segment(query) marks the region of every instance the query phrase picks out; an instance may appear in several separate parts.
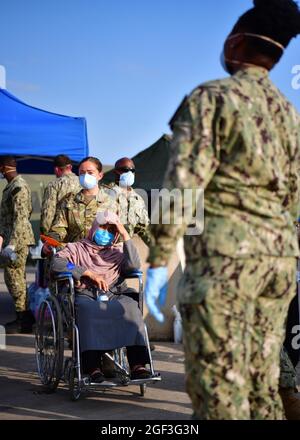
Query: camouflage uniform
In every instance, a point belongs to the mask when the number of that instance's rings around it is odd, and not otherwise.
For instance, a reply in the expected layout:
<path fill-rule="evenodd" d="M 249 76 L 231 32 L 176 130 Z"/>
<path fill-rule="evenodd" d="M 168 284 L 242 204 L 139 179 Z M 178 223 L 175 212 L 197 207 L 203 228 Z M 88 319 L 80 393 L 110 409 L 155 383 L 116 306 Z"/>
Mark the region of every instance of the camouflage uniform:
<path fill-rule="evenodd" d="M 127 192 L 127 190 L 114 183 L 112 183 L 104 188 L 107 194 L 117 202 L 119 206 L 120 218 L 122 224 L 125 225 L 127 230 L 131 237 L 135 234 L 139 235 L 145 243 L 146 245 L 150 246 L 149 216 L 143 198 L 135 191 L 131 187 Z"/>
<path fill-rule="evenodd" d="M 297 373 L 287 351 L 283 345 L 280 354 L 280 371 L 279 386 L 282 388 L 291 388 L 296 389 L 297 385 Z M 300 274 L 300 259 L 298 259 L 297 269 Z M 299 239 L 299 228 L 297 227 L 298 241 Z M 297 280 L 299 284 L 298 277 L 300 275 L 297 275 Z M 298 296 L 298 301 L 300 300 Z M 297 288 L 298 290 L 298 285 Z"/>
<path fill-rule="evenodd" d="M 299 202 L 300 117 L 292 106 L 272 83 L 266 69 L 252 66 L 239 71 L 229 78 L 204 84 L 196 89 L 182 104 L 170 124 L 174 133 L 171 158 L 164 184 L 166 188 L 190 189 L 200 187 L 205 189 L 205 210 L 204 233 L 200 236 L 185 236 L 186 269 L 179 292 L 179 298 L 185 335 L 187 390 L 192 400 L 195 416 L 200 419 L 270 419 L 283 417 L 281 402 L 278 395 L 279 355 L 284 332 L 284 322 L 289 303 L 295 293 L 296 259 L 300 252 L 293 224 Z M 159 266 L 167 264 L 179 238 L 183 236 L 189 223 L 188 219 L 181 225 L 155 225 L 151 227 L 154 243 L 150 250 L 149 262 Z M 187 205 L 187 207 L 193 215 L 196 207 Z"/>
<path fill-rule="evenodd" d="M 75 195 L 71 194 L 67 195 L 61 202 L 57 210 L 55 218 L 48 235 L 63 243 L 74 242 L 86 237 L 90 229 L 98 211 L 102 211 L 107 209 L 117 213 L 118 209 L 116 202 L 108 196 L 102 188 L 100 188 L 97 197 L 89 198 L 85 198 L 83 191 L 81 191 Z"/>
<path fill-rule="evenodd" d="M 297 385 L 297 374 L 295 369 L 291 361 L 285 348 L 283 346 L 280 355 L 280 373 L 279 386 L 282 388 L 291 388 L 296 389 Z"/>
<path fill-rule="evenodd" d="M 9 245 L 15 246 L 15 251 L 17 255 L 16 261 L 4 267 L 4 277 L 6 285 L 13 298 L 17 312 L 22 312 L 26 310 L 26 271 L 25 267 L 28 253 L 28 247 L 34 244 L 35 240 L 30 222 L 30 218 L 32 210 L 31 197 L 31 191 L 25 180 L 18 174 L 12 181 L 7 184 L 3 191 L 1 206 L 0 234 L 3 238 L 3 248 Z"/>
<path fill-rule="evenodd" d="M 82 189 L 80 185 L 78 177 L 73 173 L 69 173 L 50 182 L 45 189 L 44 192 L 41 211 L 41 216 L 40 229 L 41 233 L 47 235 L 51 227 L 55 217 L 57 207 L 62 199 L 69 193 L 76 194 Z"/>
<path fill-rule="evenodd" d="M 41 212 L 40 229 L 41 234 L 48 235 L 55 218 L 56 212 L 62 199 L 69 194 L 75 195 L 82 189 L 78 177 L 73 173 L 69 173 L 50 182 L 45 189 L 43 197 Z M 44 274 L 44 283 L 51 288 L 50 277 L 50 259 L 46 260 L 43 260 L 42 265 L 39 266 Z"/>

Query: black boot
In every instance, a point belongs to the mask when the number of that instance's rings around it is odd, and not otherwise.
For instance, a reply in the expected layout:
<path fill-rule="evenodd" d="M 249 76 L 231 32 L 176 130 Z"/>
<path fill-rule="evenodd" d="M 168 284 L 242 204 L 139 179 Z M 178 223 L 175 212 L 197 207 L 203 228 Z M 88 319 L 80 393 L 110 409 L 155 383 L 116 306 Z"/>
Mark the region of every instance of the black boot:
<path fill-rule="evenodd" d="M 20 333 L 25 334 L 32 333 L 32 328 L 35 321 L 34 317 L 31 311 L 30 310 L 26 310 L 28 311 L 21 312 L 21 320 Z"/>
<path fill-rule="evenodd" d="M 5 333 L 8 334 L 15 334 L 20 332 L 21 322 L 21 316 L 22 312 L 16 312 L 17 317 L 14 321 L 8 322 L 10 323 L 5 324 Z"/>

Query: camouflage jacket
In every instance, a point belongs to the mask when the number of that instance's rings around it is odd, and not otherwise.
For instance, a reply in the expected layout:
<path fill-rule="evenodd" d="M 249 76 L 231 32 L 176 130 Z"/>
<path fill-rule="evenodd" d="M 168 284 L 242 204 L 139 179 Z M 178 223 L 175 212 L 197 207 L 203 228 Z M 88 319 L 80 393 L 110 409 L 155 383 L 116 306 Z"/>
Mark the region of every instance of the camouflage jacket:
<path fill-rule="evenodd" d="M 41 211 L 41 215 L 40 230 L 42 234 L 47 234 L 51 228 L 53 222 L 55 217 L 57 207 L 62 199 L 69 193 L 76 194 L 82 189 L 80 185 L 78 177 L 74 173 L 70 173 L 65 175 L 50 182 L 45 189 L 44 192 Z"/>
<path fill-rule="evenodd" d="M 90 229 L 98 211 L 102 211 L 108 209 L 114 212 L 118 212 L 118 207 L 116 202 L 108 196 L 102 188 L 100 188 L 97 197 L 91 199 L 87 199 L 84 197 L 83 190 L 75 195 L 69 194 L 63 199 L 57 209 L 55 218 L 48 235 L 63 243 L 74 242 L 86 237 Z"/>
<path fill-rule="evenodd" d="M 300 127 L 300 118 L 297 112 L 270 80 L 267 70 L 255 66 L 238 71 L 233 77 L 207 83 L 199 87 L 184 101 L 171 121 L 171 126 L 174 136 L 171 148 L 171 158 L 165 178 L 165 187 L 171 189 L 178 188 L 182 190 L 202 187 L 205 191 L 205 210 L 204 231 L 201 236 L 185 236 L 185 248 L 187 263 L 196 262 L 201 256 L 210 257 L 223 255 L 235 258 L 249 258 L 261 255 L 284 257 L 299 256 L 299 249 L 294 226 L 299 200 Z M 176 243 L 185 233 L 189 222 L 187 218 L 181 225 L 154 225 L 151 230 L 155 239 L 150 251 L 149 261 L 159 265 L 166 264 L 175 248 Z M 193 214 L 196 207 L 192 206 L 184 206 Z"/>
<path fill-rule="evenodd" d="M 4 238 L 3 247 L 10 245 L 14 245 L 17 250 L 25 246 L 34 245 L 35 243 L 34 235 L 30 221 L 30 217 L 32 212 L 31 191 L 26 181 L 22 177 L 21 175 L 17 175 L 12 181 L 7 184 L 3 191 L 2 197 L 0 219 L 0 235 Z"/>
<path fill-rule="evenodd" d="M 129 191 L 125 190 L 115 183 L 111 183 L 104 188 L 107 194 L 118 203 L 119 214 L 121 222 L 126 228 L 131 238 L 135 234 L 139 235 L 148 247 L 150 244 L 149 216 L 143 199 L 137 192 L 130 188 Z"/>

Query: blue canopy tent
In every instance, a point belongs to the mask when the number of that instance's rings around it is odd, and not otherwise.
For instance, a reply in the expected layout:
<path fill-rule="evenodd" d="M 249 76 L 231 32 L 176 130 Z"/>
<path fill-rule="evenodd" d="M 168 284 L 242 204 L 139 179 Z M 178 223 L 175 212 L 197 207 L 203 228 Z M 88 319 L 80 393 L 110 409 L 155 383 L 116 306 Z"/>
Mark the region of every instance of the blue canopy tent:
<path fill-rule="evenodd" d="M 31 106 L 21 101 L 5 90 L 0 88 L 0 155 L 12 155 L 16 157 L 18 164 L 18 172 L 25 174 L 53 174 L 53 157 L 59 154 L 66 154 L 71 158 L 75 165 L 89 154 L 86 122 L 85 118 L 71 117 L 48 112 Z"/>

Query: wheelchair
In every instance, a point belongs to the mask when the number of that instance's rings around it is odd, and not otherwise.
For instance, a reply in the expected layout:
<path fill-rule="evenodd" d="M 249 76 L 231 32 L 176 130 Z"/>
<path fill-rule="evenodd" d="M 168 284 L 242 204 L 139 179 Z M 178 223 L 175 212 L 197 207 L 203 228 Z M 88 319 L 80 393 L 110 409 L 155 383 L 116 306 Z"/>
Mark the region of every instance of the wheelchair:
<path fill-rule="evenodd" d="M 83 375 L 81 369 L 81 363 L 79 329 L 76 321 L 75 292 L 74 280 L 71 273 L 66 272 L 55 275 L 55 292 L 42 301 L 38 310 L 35 339 L 36 360 L 39 377 L 47 393 L 55 392 L 61 381 L 68 385 L 71 401 L 77 401 L 83 393 L 89 390 L 104 390 L 121 386 L 138 385 L 140 389 L 140 395 L 145 396 L 147 384 L 154 384 L 161 380 L 160 374 L 155 373 L 151 353 L 147 329 L 145 323 L 146 346 L 149 356 L 151 377 L 146 379 L 131 380 L 125 347 L 103 354 L 112 361 L 115 369 L 116 377 L 100 383 L 93 383 L 88 376 Z M 125 279 L 138 279 L 139 308 L 143 314 L 143 285 L 142 272 L 136 271 L 127 275 Z M 69 342 L 69 351 L 65 346 Z"/>

